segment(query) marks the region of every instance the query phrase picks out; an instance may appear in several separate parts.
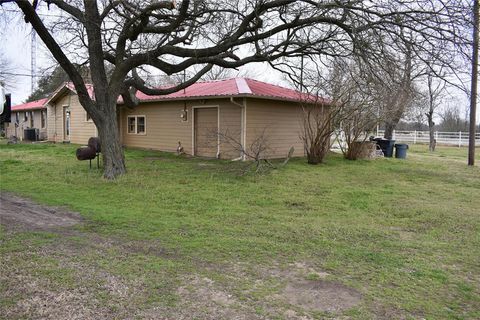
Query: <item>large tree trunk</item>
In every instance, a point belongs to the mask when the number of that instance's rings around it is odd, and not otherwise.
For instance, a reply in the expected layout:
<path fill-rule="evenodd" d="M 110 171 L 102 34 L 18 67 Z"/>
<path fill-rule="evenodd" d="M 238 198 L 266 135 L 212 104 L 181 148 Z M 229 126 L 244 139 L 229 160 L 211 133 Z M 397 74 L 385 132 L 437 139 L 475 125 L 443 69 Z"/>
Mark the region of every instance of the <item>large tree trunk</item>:
<path fill-rule="evenodd" d="M 393 131 L 395 130 L 396 124 L 390 123 L 386 123 L 385 126 L 384 138 L 390 140 L 393 138 Z"/>
<path fill-rule="evenodd" d="M 120 142 L 120 138 L 118 128 L 116 109 L 116 105 L 109 107 L 111 111 L 103 115 L 102 124 L 103 125 L 97 126 L 102 149 L 104 168 L 104 178 L 109 179 L 114 179 L 118 176 L 126 173 L 126 168 L 125 163 L 124 152 Z"/>
<path fill-rule="evenodd" d="M 433 121 L 433 112 L 431 109 L 430 112 L 425 115 L 427 115 L 429 130 L 429 151 L 433 152 L 435 151 L 436 143 L 435 137 L 434 134 L 434 127 L 435 123 Z"/>
<path fill-rule="evenodd" d="M 405 106 L 400 106 L 394 113 L 389 120 L 385 123 L 385 127 L 384 138 L 390 140 L 392 140 L 393 136 L 393 133 L 401 118 L 404 112 L 405 108 Z"/>

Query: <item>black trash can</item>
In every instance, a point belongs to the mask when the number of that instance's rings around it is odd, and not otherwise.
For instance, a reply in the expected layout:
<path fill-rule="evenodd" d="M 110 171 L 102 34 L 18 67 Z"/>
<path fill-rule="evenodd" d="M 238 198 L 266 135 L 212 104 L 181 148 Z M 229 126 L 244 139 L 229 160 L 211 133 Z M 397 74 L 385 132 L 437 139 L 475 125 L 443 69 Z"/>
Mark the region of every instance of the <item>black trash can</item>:
<path fill-rule="evenodd" d="M 380 146 L 385 157 L 392 157 L 393 155 L 393 151 L 395 143 L 395 140 L 391 140 L 380 138 L 374 138 L 376 139 L 372 139 Z"/>
<path fill-rule="evenodd" d="M 395 158 L 404 159 L 406 159 L 407 155 L 407 151 L 409 146 L 406 144 L 395 144 Z"/>

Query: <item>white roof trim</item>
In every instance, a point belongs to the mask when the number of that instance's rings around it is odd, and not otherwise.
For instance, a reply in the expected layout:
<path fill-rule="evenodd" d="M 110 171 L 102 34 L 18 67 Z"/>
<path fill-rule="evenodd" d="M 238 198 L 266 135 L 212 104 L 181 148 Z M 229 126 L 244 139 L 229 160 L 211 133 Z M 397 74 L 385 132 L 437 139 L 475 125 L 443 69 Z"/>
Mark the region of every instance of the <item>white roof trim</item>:
<path fill-rule="evenodd" d="M 235 78 L 236 83 L 239 95 L 240 94 L 252 94 L 252 92 L 249 86 L 244 78 Z"/>
<path fill-rule="evenodd" d="M 48 104 L 50 104 L 60 96 L 67 90 L 69 90 L 75 93 L 77 93 L 69 87 L 68 82 L 64 82 L 58 89 L 53 92 L 45 103 L 45 105 Z"/>

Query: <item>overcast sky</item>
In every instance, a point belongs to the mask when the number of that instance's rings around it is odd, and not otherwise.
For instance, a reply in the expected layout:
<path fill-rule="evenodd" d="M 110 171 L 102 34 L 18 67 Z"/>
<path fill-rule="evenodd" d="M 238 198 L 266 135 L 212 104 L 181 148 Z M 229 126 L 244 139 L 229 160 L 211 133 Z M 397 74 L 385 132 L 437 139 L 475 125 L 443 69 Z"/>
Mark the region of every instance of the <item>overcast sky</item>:
<path fill-rule="evenodd" d="M 1 46 L 0 51 L 5 59 L 7 59 L 11 65 L 9 72 L 14 73 L 10 78 L 8 92 L 12 93 L 12 102 L 15 104 L 23 103 L 31 93 L 31 51 L 32 45 L 31 38 L 31 27 L 23 21 L 20 15 L 11 11 L 16 9 L 13 4 L 8 4 L 0 8 L 0 15 L 10 15 L 10 19 L 7 18 L 8 23 L 5 24 L 5 28 L 0 28 Z M 248 74 L 249 77 L 275 84 L 288 86 L 282 74 L 263 63 L 257 63 L 252 65 L 246 66 L 239 70 L 241 74 Z M 49 68 L 56 63 L 42 43 L 41 39 L 37 37 L 36 56 L 37 76 L 41 75 L 42 70 Z M 5 21 L 4 17 L 0 20 Z"/>
<path fill-rule="evenodd" d="M 12 100 L 13 104 L 18 104 L 24 102 L 31 92 L 31 27 L 23 21 L 22 16 L 11 11 L 17 10 L 14 4 L 10 3 L 0 7 L 0 20 L 4 28 L 0 28 L 0 39 L 1 41 L 0 52 L 4 58 L 8 60 L 10 65 L 9 72 L 16 74 L 9 77 L 10 86 L 6 90 L 12 94 Z M 265 64 L 256 64 L 247 66 L 242 69 L 242 74 L 246 74 L 250 77 L 263 81 L 288 86 L 282 75 Z M 37 38 L 36 62 L 37 68 L 37 74 L 40 75 L 40 71 L 51 66 L 55 63 L 39 38 Z M 468 99 L 465 94 L 459 91 L 452 90 L 452 95 L 444 104 L 444 106 L 457 106 L 460 108 L 462 117 L 464 118 L 469 107 Z M 480 123 L 480 111 L 477 106 L 477 122 Z"/>

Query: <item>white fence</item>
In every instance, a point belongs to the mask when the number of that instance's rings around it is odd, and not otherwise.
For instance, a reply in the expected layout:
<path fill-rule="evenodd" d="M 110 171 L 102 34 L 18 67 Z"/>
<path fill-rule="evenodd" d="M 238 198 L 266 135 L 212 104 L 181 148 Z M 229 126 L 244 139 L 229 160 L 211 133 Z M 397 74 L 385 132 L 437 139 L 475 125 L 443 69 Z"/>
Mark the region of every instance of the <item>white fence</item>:
<path fill-rule="evenodd" d="M 434 134 L 437 144 L 461 146 L 468 146 L 469 136 L 469 132 L 441 132 L 435 131 Z M 429 131 L 402 131 L 394 130 L 392 139 L 401 142 L 410 142 L 414 144 L 419 143 L 429 143 Z M 476 133 L 475 140 L 475 146 L 480 146 L 480 132 Z M 377 130 L 377 136 L 384 136 L 384 130 Z"/>

